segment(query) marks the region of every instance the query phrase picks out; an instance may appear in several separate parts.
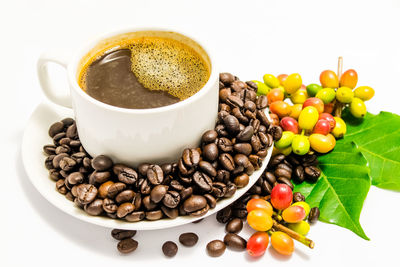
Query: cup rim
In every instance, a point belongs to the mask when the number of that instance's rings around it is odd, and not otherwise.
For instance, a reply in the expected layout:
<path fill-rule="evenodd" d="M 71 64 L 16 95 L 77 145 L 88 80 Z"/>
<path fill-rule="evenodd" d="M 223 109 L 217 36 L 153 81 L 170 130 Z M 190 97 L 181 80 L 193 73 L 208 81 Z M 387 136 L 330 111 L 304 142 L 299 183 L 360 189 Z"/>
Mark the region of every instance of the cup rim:
<path fill-rule="evenodd" d="M 101 108 L 107 109 L 111 111 L 127 113 L 128 114 L 152 114 L 165 112 L 185 107 L 201 98 L 211 90 L 213 89 L 213 85 L 218 79 L 213 55 L 209 48 L 196 38 L 189 34 L 180 30 L 175 30 L 170 28 L 158 27 L 125 27 L 98 35 L 86 42 L 86 44 L 79 49 L 67 66 L 67 69 L 69 82 L 72 88 L 80 97 Z M 134 109 L 119 107 L 104 103 L 90 96 L 81 89 L 76 78 L 76 73 L 79 62 L 83 56 L 101 40 L 124 33 L 135 32 L 139 31 L 157 31 L 177 33 L 183 35 L 197 43 L 205 51 L 209 58 L 211 67 L 210 75 L 208 80 L 204 86 L 196 93 L 188 98 L 173 104 L 156 108 Z"/>

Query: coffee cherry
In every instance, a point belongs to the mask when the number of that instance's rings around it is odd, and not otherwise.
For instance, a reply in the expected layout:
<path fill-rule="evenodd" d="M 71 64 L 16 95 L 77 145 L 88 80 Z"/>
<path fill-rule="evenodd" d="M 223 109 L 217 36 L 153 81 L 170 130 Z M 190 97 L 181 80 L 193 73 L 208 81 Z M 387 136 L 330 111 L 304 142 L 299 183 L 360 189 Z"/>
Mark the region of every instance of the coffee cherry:
<path fill-rule="evenodd" d="M 283 83 L 283 86 L 285 90 L 288 94 L 293 94 L 300 88 L 302 84 L 302 80 L 301 76 L 297 73 L 293 73 L 295 74 L 290 74 Z"/>
<path fill-rule="evenodd" d="M 314 97 L 310 97 L 312 98 L 308 98 L 303 104 L 303 108 L 310 106 L 314 106 L 317 109 L 318 113 L 323 113 L 324 111 L 324 104 L 322 100 L 318 98 Z"/>
<path fill-rule="evenodd" d="M 367 112 L 365 103 L 360 98 L 354 97 L 350 105 L 350 111 L 353 116 L 357 118 L 361 118 L 365 116 L 366 112 Z"/>
<path fill-rule="evenodd" d="M 262 256 L 265 252 L 268 246 L 269 242 L 269 235 L 265 232 L 256 232 L 251 236 L 247 242 L 247 251 L 250 256 L 257 257 Z"/>
<path fill-rule="evenodd" d="M 354 92 L 354 96 L 361 99 L 361 100 L 366 101 L 370 100 L 374 95 L 374 89 L 368 86 L 361 86 L 357 88 L 356 88 Z"/>
<path fill-rule="evenodd" d="M 267 201 L 263 199 L 252 199 L 248 201 L 246 207 L 248 213 L 256 209 L 260 209 L 265 210 L 268 214 L 268 215 L 272 216 L 273 212 L 273 209 L 270 203 Z"/>
<path fill-rule="evenodd" d="M 279 83 L 278 77 L 277 79 L 274 75 L 270 74 L 266 74 L 263 76 L 263 80 L 266 85 L 271 88 L 278 88 L 280 85 L 280 81 Z"/>
<path fill-rule="evenodd" d="M 288 75 L 286 74 L 281 74 L 277 76 L 277 80 L 278 79 L 281 86 L 283 86 L 284 81 L 287 79 Z"/>
<path fill-rule="evenodd" d="M 270 88 L 264 83 L 260 81 L 254 80 L 253 79 L 254 84 L 255 82 L 257 86 L 257 95 L 267 95 L 270 90 Z"/>
<path fill-rule="evenodd" d="M 285 117 L 281 119 L 280 124 L 280 125 L 284 131 L 290 131 L 296 134 L 300 133 L 299 132 L 299 129 L 297 120 L 296 120 L 291 117 Z"/>
<path fill-rule="evenodd" d="M 306 87 L 308 95 L 312 97 L 314 97 L 322 88 L 322 86 L 317 84 L 311 84 Z"/>
<path fill-rule="evenodd" d="M 339 82 L 336 73 L 330 70 L 326 70 L 320 73 L 320 82 L 323 88 L 335 88 L 339 87 Z"/>
<path fill-rule="evenodd" d="M 336 122 L 333 116 L 329 113 L 321 113 L 319 116 L 319 120 L 327 120 L 329 122 L 330 126 L 330 130 L 334 129 L 336 124 Z"/>
<path fill-rule="evenodd" d="M 299 206 L 293 206 L 293 205 L 283 210 L 282 215 L 282 217 L 285 222 L 292 223 L 296 223 L 302 221 L 306 216 L 305 210 L 303 207 Z"/>
<path fill-rule="evenodd" d="M 309 213 L 311 208 L 310 208 L 309 204 L 303 201 L 298 201 L 300 202 L 296 202 L 291 205 L 294 206 L 300 206 L 304 208 L 305 212 L 305 216 L 307 217 Z"/>
<path fill-rule="evenodd" d="M 271 103 L 269 107 L 270 111 L 275 114 L 276 114 L 281 118 L 282 118 L 289 115 L 291 111 L 290 105 L 287 103 L 283 101 L 276 101 L 272 103 Z"/>
<path fill-rule="evenodd" d="M 301 111 L 302 111 L 303 107 L 303 105 L 301 104 L 296 104 L 292 106 L 291 107 L 291 111 L 289 116 L 295 119 L 298 119 L 299 116 Z"/>
<path fill-rule="evenodd" d="M 271 216 L 265 210 L 261 209 L 255 209 L 248 213 L 247 217 L 247 221 L 250 227 L 257 231 L 267 231 L 272 228 L 273 222 Z"/>
<path fill-rule="evenodd" d="M 301 135 L 295 135 L 292 142 L 292 152 L 298 155 L 304 155 L 309 151 L 310 147 L 310 143 L 307 136 Z"/>
<path fill-rule="evenodd" d="M 322 112 L 327 113 L 331 113 L 329 114 L 333 113 L 334 107 L 335 106 L 333 102 L 330 102 L 332 103 L 324 104 L 324 111 Z"/>
<path fill-rule="evenodd" d="M 343 87 L 343 86 L 347 87 L 351 89 L 354 89 L 357 84 L 358 80 L 358 76 L 356 71 L 352 69 L 349 69 L 343 73 L 340 79 L 340 86 Z"/>
<path fill-rule="evenodd" d="M 292 141 L 294 137 L 294 133 L 290 131 L 284 131 L 283 130 L 281 139 L 275 142 L 275 147 L 282 149 L 288 147 L 292 144 Z"/>
<path fill-rule="evenodd" d="M 289 156 L 292 152 L 292 148 L 293 147 L 289 146 L 285 148 L 280 149 L 275 146 L 273 148 L 272 156 L 279 154 L 284 154 L 282 155 Z"/>
<path fill-rule="evenodd" d="M 336 93 L 336 98 L 339 102 L 344 103 L 351 103 L 351 100 L 352 102 L 354 96 L 354 92 L 348 87 L 339 87 Z"/>
<path fill-rule="evenodd" d="M 334 148 L 336 144 L 336 140 L 332 134 L 325 135 L 319 134 L 311 134 L 309 138 L 311 148 L 320 153 L 326 153 L 330 151 Z"/>
<path fill-rule="evenodd" d="M 269 105 L 270 104 L 277 101 L 283 101 L 284 99 L 284 93 L 281 89 L 277 88 L 275 88 L 268 92 L 267 97 Z"/>
<path fill-rule="evenodd" d="M 271 203 L 273 207 L 279 210 L 283 210 L 287 208 L 291 205 L 293 196 L 292 190 L 291 189 L 288 185 L 284 184 L 276 184 L 278 185 L 274 186 L 271 192 Z"/>
<path fill-rule="evenodd" d="M 294 94 L 292 94 L 290 98 L 293 104 L 302 104 L 307 100 L 308 96 L 307 91 L 302 89 L 298 89 Z"/>
<path fill-rule="evenodd" d="M 316 95 L 316 97 L 321 99 L 324 103 L 325 104 L 327 104 L 331 102 L 335 99 L 336 93 L 334 89 L 330 88 L 322 88 Z"/>
<path fill-rule="evenodd" d="M 331 128 L 330 124 L 327 120 L 321 119 L 319 119 L 313 129 L 313 133 L 317 133 L 321 134 L 326 135 L 330 132 Z"/>
<path fill-rule="evenodd" d="M 301 129 L 308 130 L 312 130 L 318 120 L 319 114 L 317 110 L 314 106 L 306 106 L 301 112 L 299 116 L 299 121 L 298 119 L 299 126 Z"/>
<path fill-rule="evenodd" d="M 283 255 L 290 255 L 293 253 L 294 249 L 294 243 L 292 238 L 288 235 L 287 234 L 280 231 L 276 231 L 271 234 L 271 244 L 274 249 L 279 253 Z"/>
<path fill-rule="evenodd" d="M 288 228 L 296 232 L 301 235 L 306 236 L 308 233 L 310 229 L 310 224 L 305 221 L 301 221 L 297 223 L 292 223 L 288 224 Z"/>
<path fill-rule="evenodd" d="M 333 128 L 332 133 L 336 138 L 342 138 L 345 134 L 347 130 L 347 128 L 346 124 L 342 118 L 338 117 L 334 117 L 335 123 L 335 127 Z"/>

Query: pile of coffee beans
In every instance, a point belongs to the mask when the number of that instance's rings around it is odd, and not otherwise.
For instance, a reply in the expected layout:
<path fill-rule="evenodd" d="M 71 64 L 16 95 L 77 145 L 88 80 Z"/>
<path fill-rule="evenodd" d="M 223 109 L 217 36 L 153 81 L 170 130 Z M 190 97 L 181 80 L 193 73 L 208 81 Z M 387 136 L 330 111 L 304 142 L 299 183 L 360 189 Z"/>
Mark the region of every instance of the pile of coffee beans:
<path fill-rule="evenodd" d="M 180 215 L 202 216 L 210 209 L 214 208 L 219 199 L 230 197 L 240 188 L 245 187 L 249 182 L 249 177 L 253 172 L 261 167 L 262 161 L 267 155 L 267 149 L 283 135 L 280 126 L 272 125 L 263 111 L 267 106 L 267 97 L 256 95 L 257 87 L 253 82 L 244 83 L 230 73 L 220 73 L 220 100 L 218 117 L 215 129 L 206 131 L 201 138 L 200 148 L 186 148 L 178 162 L 159 165 L 148 163 L 141 163 L 137 169 L 121 164 L 116 164 L 107 156 L 101 155 L 92 159 L 80 143 L 75 121 L 71 117 L 55 123 L 49 128 L 49 134 L 53 139 L 53 144 L 45 145 L 43 149 L 47 156 L 45 163 L 52 179 L 56 181 L 56 189 L 92 216 L 103 215 L 132 222 L 143 220 L 158 220 L 162 218 L 175 218 Z"/>

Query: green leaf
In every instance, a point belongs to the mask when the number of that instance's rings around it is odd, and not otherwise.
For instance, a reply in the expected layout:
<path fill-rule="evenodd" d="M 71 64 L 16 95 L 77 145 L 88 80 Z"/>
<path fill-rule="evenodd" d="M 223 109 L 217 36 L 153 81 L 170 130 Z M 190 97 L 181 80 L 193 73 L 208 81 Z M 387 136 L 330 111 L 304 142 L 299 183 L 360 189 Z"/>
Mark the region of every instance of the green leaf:
<path fill-rule="evenodd" d="M 344 139 L 338 140 L 337 144 L 342 143 L 355 142 L 357 146 L 367 160 L 373 185 L 382 188 L 400 191 L 400 116 L 387 112 L 382 112 L 377 115 L 367 113 L 364 119 L 357 119 L 345 112 L 343 117 L 347 126 L 347 132 Z"/>
<path fill-rule="evenodd" d="M 348 143 L 338 143 L 333 151 L 319 157 L 320 166 L 322 173 L 317 183 L 313 184 L 305 182 L 295 186 L 294 191 L 300 192 L 306 196 L 306 201 L 312 207 L 319 207 L 320 211 L 320 220 L 324 222 L 331 223 L 349 229 L 364 239 L 369 240 L 362 228 L 359 222 L 360 213 L 371 184 L 366 160 L 353 142 Z"/>

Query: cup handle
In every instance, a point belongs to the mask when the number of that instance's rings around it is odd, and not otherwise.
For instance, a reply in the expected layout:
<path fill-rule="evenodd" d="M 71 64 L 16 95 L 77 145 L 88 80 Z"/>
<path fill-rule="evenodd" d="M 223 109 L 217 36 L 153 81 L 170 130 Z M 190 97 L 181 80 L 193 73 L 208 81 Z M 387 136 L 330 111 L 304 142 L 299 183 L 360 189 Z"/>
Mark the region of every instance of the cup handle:
<path fill-rule="evenodd" d="M 54 63 L 64 67 L 65 71 L 67 71 L 67 64 L 68 66 L 67 60 L 59 56 L 57 56 L 50 52 L 44 52 L 39 58 L 37 62 L 37 71 L 39 80 L 42 90 L 48 99 L 52 102 L 67 108 L 72 108 L 71 96 L 69 91 L 65 94 L 61 95 L 52 82 L 48 70 L 48 63 Z"/>

